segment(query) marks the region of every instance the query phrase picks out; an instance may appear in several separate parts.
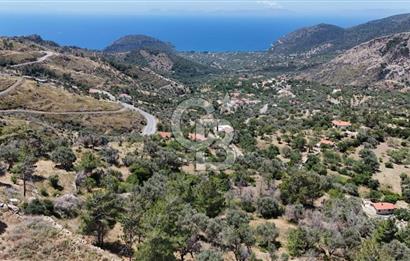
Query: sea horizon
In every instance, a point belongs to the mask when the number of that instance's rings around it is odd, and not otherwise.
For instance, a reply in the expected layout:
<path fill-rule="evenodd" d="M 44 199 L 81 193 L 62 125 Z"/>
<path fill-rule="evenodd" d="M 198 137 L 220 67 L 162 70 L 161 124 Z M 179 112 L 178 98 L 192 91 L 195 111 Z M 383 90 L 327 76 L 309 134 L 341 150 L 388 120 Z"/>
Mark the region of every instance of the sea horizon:
<path fill-rule="evenodd" d="M 350 27 L 370 20 L 366 17 L 355 18 L 329 17 L 239 17 L 234 16 L 218 17 L 201 17 L 187 16 L 183 17 L 169 16 L 165 17 L 149 16 L 110 16 L 94 15 L 90 16 L 80 15 L 19 15 L 12 14 L 0 16 L 0 26 L 0 36 L 17 36 L 37 34 L 44 39 L 53 41 L 61 45 L 74 46 L 95 50 L 101 50 L 122 36 L 133 34 L 144 34 L 173 44 L 178 51 L 195 51 L 200 52 L 204 51 L 217 52 L 242 52 L 265 51 L 280 37 L 297 29 L 321 23 L 326 23 L 344 27 Z"/>

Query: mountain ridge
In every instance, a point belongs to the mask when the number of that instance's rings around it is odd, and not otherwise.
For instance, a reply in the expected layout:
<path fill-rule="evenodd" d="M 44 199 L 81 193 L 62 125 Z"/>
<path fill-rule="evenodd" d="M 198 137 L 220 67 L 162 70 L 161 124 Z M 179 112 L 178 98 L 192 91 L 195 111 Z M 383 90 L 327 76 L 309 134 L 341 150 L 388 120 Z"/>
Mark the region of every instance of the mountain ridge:
<path fill-rule="evenodd" d="M 325 24 L 321 24 L 310 27 L 303 28 L 290 33 L 282 37 L 270 47 L 270 52 L 278 55 L 301 54 L 305 53 L 318 54 L 335 53 L 349 49 L 359 44 L 372 40 L 372 39 L 398 33 L 410 31 L 410 14 L 401 14 L 372 21 L 348 28 L 342 28 L 338 26 Z"/>

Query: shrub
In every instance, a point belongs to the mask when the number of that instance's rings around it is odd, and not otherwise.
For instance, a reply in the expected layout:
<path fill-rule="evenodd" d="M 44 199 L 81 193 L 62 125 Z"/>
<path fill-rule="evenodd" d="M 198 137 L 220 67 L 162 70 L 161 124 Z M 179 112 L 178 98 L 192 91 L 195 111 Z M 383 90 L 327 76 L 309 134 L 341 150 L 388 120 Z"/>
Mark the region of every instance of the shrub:
<path fill-rule="evenodd" d="M 389 161 L 390 162 L 387 162 L 385 163 L 385 167 L 388 168 L 393 169 L 394 168 L 393 163 Z"/>
<path fill-rule="evenodd" d="M 288 251 L 291 256 L 300 256 L 309 248 L 309 244 L 307 238 L 306 232 L 299 228 L 298 229 L 294 229 L 289 232 L 288 238 L 288 242 L 287 247 L 288 245 Z"/>
<path fill-rule="evenodd" d="M 54 214 L 54 210 L 52 201 L 46 199 L 46 200 L 35 199 L 26 204 L 22 206 L 25 213 L 25 214 L 34 215 L 43 215 L 50 216 Z"/>
<path fill-rule="evenodd" d="M 256 240 L 260 246 L 268 250 L 274 250 L 277 237 L 278 237 L 279 233 L 274 223 L 264 223 L 266 224 L 261 224 L 256 227 L 255 236 L 256 234 Z"/>
<path fill-rule="evenodd" d="M 49 195 L 49 194 L 46 188 L 41 188 L 40 190 L 40 194 L 45 197 L 48 197 Z"/>
<path fill-rule="evenodd" d="M 260 215 L 264 218 L 266 219 L 275 218 L 281 215 L 281 211 L 280 207 L 274 199 L 269 197 L 262 197 L 257 200 L 257 210 Z"/>
<path fill-rule="evenodd" d="M 396 209 L 394 212 L 395 217 L 399 220 L 408 221 L 406 222 L 410 221 L 410 211 L 409 209 L 399 208 L 401 209 Z"/>
<path fill-rule="evenodd" d="M 54 189 L 61 190 L 62 188 L 59 184 L 59 176 L 57 175 L 53 175 L 49 177 L 48 180 L 50 184 Z"/>
<path fill-rule="evenodd" d="M 15 174 L 11 176 L 11 180 L 13 184 L 17 184 L 17 179 L 18 179 L 16 175 Z"/>
<path fill-rule="evenodd" d="M 60 146 L 62 147 L 58 147 L 51 155 L 51 160 L 56 163 L 58 164 L 64 169 L 68 170 L 72 168 L 73 164 L 76 160 L 76 157 L 74 153 L 71 149 L 71 148 Z"/>
<path fill-rule="evenodd" d="M 88 152 L 83 155 L 79 164 L 79 169 L 81 170 L 85 170 L 86 172 L 90 172 L 100 166 L 101 164 L 100 160 L 93 154 L 90 152 Z"/>
<path fill-rule="evenodd" d="M 196 257 L 197 260 L 200 261 L 223 261 L 223 255 L 221 252 L 213 250 L 209 249 L 211 250 L 205 250 L 199 253 Z"/>
<path fill-rule="evenodd" d="M 256 209 L 254 205 L 254 202 L 252 200 L 248 199 L 242 199 L 240 203 L 241 208 L 246 212 L 251 213 L 255 211 Z"/>

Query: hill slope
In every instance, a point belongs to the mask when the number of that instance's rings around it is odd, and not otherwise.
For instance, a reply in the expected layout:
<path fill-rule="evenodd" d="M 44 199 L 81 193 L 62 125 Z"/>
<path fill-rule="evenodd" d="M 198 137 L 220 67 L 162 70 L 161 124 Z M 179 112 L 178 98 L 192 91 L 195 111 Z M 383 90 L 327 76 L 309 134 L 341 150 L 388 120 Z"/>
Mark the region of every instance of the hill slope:
<path fill-rule="evenodd" d="M 333 84 L 362 85 L 385 87 L 389 88 L 394 87 L 399 88 L 406 87 L 410 87 L 410 33 L 402 33 L 380 38 L 378 38 L 357 46 L 347 51 L 321 67 L 307 75 L 306 78 L 328 84 Z"/>
<path fill-rule="evenodd" d="M 129 52 L 142 49 L 165 52 L 173 52 L 174 48 L 171 43 L 166 43 L 152 37 L 143 35 L 127 35 L 115 41 L 109 46 L 104 49 L 104 52 L 118 53 L 119 52 Z"/>
<path fill-rule="evenodd" d="M 156 39 L 148 36 L 138 35 L 129 35 L 116 40 L 113 44 L 105 48 L 105 57 L 112 61 L 134 65 L 147 67 L 163 75 L 175 78 L 175 79 L 185 81 L 192 77 L 204 76 L 217 70 L 190 60 L 186 59 L 179 55 L 171 44 Z"/>
<path fill-rule="evenodd" d="M 406 32 L 410 32 L 410 14 L 403 14 L 369 22 L 364 24 L 345 29 L 332 25 L 321 24 L 316 26 L 300 29 L 281 38 L 271 46 L 271 52 L 275 54 L 282 55 L 306 53 L 314 54 L 323 53 L 329 53 L 349 49 L 357 45 L 371 40 L 375 38 L 397 33 Z"/>
<path fill-rule="evenodd" d="M 158 95 L 171 95 L 180 94 L 186 91 L 185 87 L 166 77 L 162 76 L 143 66 L 116 63 L 111 60 L 107 60 L 102 54 L 74 47 L 60 47 L 43 40 L 37 36 L 24 37 L 0 38 L 0 67 L 34 61 L 43 55 L 44 51 L 50 51 L 58 54 L 51 57 L 42 63 L 19 68 L 25 75 L 56 80 L 63 84 L 75 86 L 84 91 L 93 88 L 108 90 L 118 93 L 134 93 L 145 96 Z"/>

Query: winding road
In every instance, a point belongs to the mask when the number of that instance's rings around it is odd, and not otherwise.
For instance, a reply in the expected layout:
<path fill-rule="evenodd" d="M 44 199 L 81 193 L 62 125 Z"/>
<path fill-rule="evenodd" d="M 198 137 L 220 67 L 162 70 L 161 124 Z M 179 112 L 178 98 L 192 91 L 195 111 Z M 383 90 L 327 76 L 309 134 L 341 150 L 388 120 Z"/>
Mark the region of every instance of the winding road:
<path fill-rule="evenodd" d="M 147 124 L 142 131 L 142 135 L 146 136 L 153 135 L 157 132 L 157 119 L 152 115 L 130 104 L 122 102 L 116 100 L 114 96 L 108 92 L 102 90 L 98 92 L 105 94 L 112 99 L 118 102 L 123 108 L 119 110 L 111 111 L 75 111 L 53 112 L 33 110 L 18 109 L 4 110 L 0 110 L 0 114 L 15 114 L 22 113 L 26 114 L 47 115 L 102 115 L 115 114 L 124 112 L 129 111 L 134 111 L 139 113 L 147 120 Z M 50 51 L 44 51 L 45 55 L 37 59 L 36 61 L 23 63 L 10 66 L 12 68 L 16 68 L 29 65 L 41 63 L 53 56 L 58 54 Z M 0 97 L 4 97 L 14 91 L 25 82 L 24 78 L 21 78 L 12 85 L 6 89 L 0 92 Z"/>
<path fill-rule="evenodd" d="M 30 65 L 41 63 L 45 61 L 49 58 L 55 55 L 57 55 L 56 53 L 49 51 L 44 51 L 45 55 L 41 57 L 39 57 L 36 61 L 21 63 L 22 64 L 11 65 L 10 68 L 16 68 L 25 66 Z"/>

